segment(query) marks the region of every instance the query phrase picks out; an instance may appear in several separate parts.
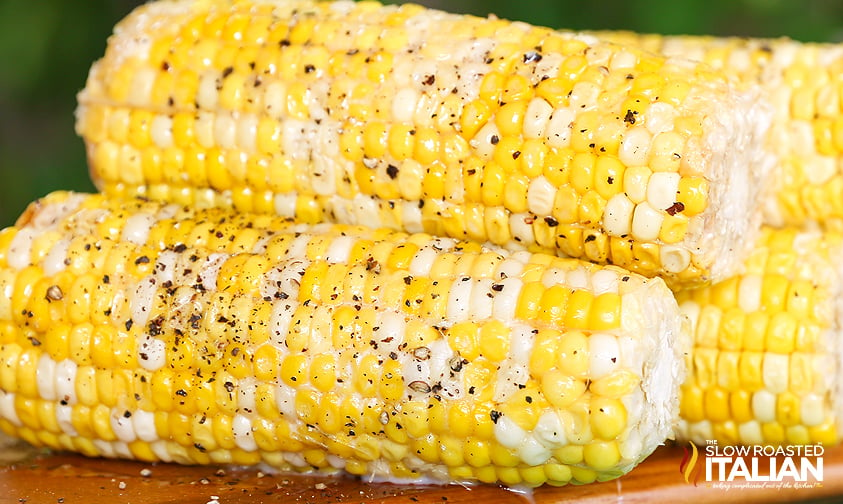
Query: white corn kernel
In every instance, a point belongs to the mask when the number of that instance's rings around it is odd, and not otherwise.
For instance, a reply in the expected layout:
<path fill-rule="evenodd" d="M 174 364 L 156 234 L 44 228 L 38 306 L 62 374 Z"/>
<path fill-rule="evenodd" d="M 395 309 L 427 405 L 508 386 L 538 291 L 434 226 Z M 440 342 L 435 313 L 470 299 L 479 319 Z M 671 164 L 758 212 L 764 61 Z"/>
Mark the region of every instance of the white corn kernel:
<path fill-rule="evenodd" d="M 518 448 L 526 439 L 527 433 L 511 419 L 504 415 L 498 417 L 494 427 L 494 431 L 495 439 L 504 447 L 512 449 Z"/>
<path fill-rule="evenodd" d="M 604 293 L 617 293 L 619 280 L 617 271 L 604 269 L 593 272 L 591 279 L 591 284 L 594 295 L 597 296 Z"/>
<path fill-rule="evenodd" d="M 556 149 L 567 147 L 570 143 L 572 125 L 576 116 L 575 112 L 570 108 L 560 108 L 554 110 L 547 125 L 545 132 L 548 147 L 558 148 Z"/>
<path fill-rule="evenodd" d="M 789 355 L 776 354 L 769 352 L 765 352 L 762 364 L 762 375 L 765 389 L 773 393 L 781 393 L 788 390 L 789 376 Z"/>
<path fill-rule="evenodd" d="M 29 265 L 31 260 L 31 251 L 34 238 L 40 232 L 32 228 L 22 228 L 16 232 L 9 247 L 6 257 L 6 261 L 9 266 L 16 270 L 22 269 Z"/>
<path fill-rule="evenodd" d="M 77 403 L 76 384 L 77 371 L 78 367 L 77 364 L 69 359 L 65 359 L 57 363 L 56 368 L 56 395 L 70 405 Z"/>
<path fill-rule="evenodd" d="M 413 201 L 401 201 L 401 214 L 402 228 L 409 233 L 422 233 L 424 229 L 422 221 L 422 211 L 417 202 Z"/>
<path fill-rule="evenodd" d="M 258 447 L 253 434 L 253 428 L 251 420 L 243 414 L 236 414 L 233 419 L 232 424 L 232 429 L 235 443 L 239 449 L 249 452 L 256 451 Z"/>
<path fill-rule="evenodd" d="M 529 244 L 535 243 L 535 236 L 533 230 L 532 223 L 534 219 L 534 216 L 528 213 L 512 213 L 509 218 L 510 231 L 513 238 L 516 242 L 526 246 Z"/>
<path fill-rule="evenodd" d="M 448 320 L 453 323 L 464 321 L 469 319 L 469 310 L 472 293 L 473 282 L 470 277 L 462 277 L 454 280 L 450 289 L 446 316 Z"/>
<path fill-rule="evenodd" d="M 234 118 L 231 113 L 218 113 L 215 118 L 214 123 L 214 137 L 216 141 L 216 145 L 223 149 L 228 149 L 232 150 L 236 148 L 237 144 L 237 122 Z"/>
<path fill-rule="evenodd" d="M 209 71 L 202 74 L 199 79 L 199 83 L 196 98 L 196 104 L 200 110 L 213 111 L 218 109 L 218 104 L 219 92 L 218 87 L 219 83 L 218 76 L 216 72 Z"/>
<path fill-rule="evenodd" d="M 619 159 L 625 166 L 646 166 L 649 153 L 650 145 L 652 141 L 651 133 L 643 126 L 634 126 L 625 133 L 621 142 L 618 154 Z"/>
<path fill-rule="evenodd" d="M 547 462 L 550 458 L 552 454 L 550 449 L 545 446 L 533 436 L 529 435 L 518 447 L 517 452 L 520 459 L 526 464 L 530 466 L 538 466 Z"/>
<path fill-rule="evenodd" d="M 264 110 L 270 117 L 278 119 L 286 110 L 286 106 L 287 92 L 285 84 L 281 80 L 276 80 L 264 86 L 263 102 Z"/>
<path fill-rule="evenodd" d="M 546 411 L 539 419 L 535 428 L 535 435 L 546 447 L 555 448 L 565 445 L 567 443 L 567 439 L 565 435 L 564 428 L 557 414 L 553 411 Z"/>
<path fill-rule="evenodd" d="M 549 288 L 555 285 L 566 285 L 566 273 L 564 270 L 557 268 L 547 268 L 542 276 L 542 282 L 545 287 Z"/>
<path fill-rule="evenodd" d="M 163 340 L 146 335 L 139 343 L 138 348 L 138 361 L 141 367 L 149 371 L 155 371 L 163 367 L 166 363 L 166 344 Z"/>
<path fill-rule="evenodd" d="M 662 245 L 659 250 L 659 255 L 662 268 L 669 273 L 679 273 L 687 269 L 690 264 L 691 258 L 690 252 L 684 248 L 672 245 Z"/>
<path fill-rule="evenodd" d="M 168 148 L 173 146 L 172 118 L 164 115 L 158 114 L 153 118 L 150 129 L 150 137 L 157 147 L 162 148 Z"/>
<path fill-rule="evenodd" d="M 137 437 L 134 431 L 134 426 L 131 418 L 132 412 L 125 409 L 117 408 L 112 408 L 110 416 L 110 425 L 115 435 L 121 442 L 128 443 L 135 441 Z"/>
<path fill-rule="evenodd" d="M 637 240 L 646 241 L 654 241 L 658 239 L 659 234 L 664 217 L 662 213 L 652 207 L 646 202 L 636 205 L 633 215 L 631 232 L 633 237 Z"/>
<path fill-rule="evenodd" d="M 132 316 L 132 323 L 141 326 L 146 325 L 153 304 L 153 300 L 157 289 L 157 281 L 153 275 L 149 275 L 139 281 L 131 295 L 130 302 L 130 308 Z"/>
<path fill-rule="evenodd" d="M 204 149 L 210 149 L 216 147 L 216 141 L 214 131 L 214 113 L 207 111 L 198 111 L 194 121 L 193 129 L 197 144 Z"/>
<path fill-rule="evenodd" d="M 508 277 L 498 282 L 499 287 L 495 292 L 493 303 L 493 316 L 497 319 L 504 321 L 513 320 L 515 316 L 515 310 L 523 283 L 519 278 L 513 277 Z"/>
<path fill-rule="evenodd" d="M 15 404 L 15 394 L 13 393 L 0 390 L 0 417 L 18 427 L 22 426 L 22 423 L 19 418 Z"/>
<path fill-rule="evenodd" d="M 647 194 L 647 189 L 652 172 L 648 167 L 644 166 L 628 167 L 624 172 L 623 187 L 624 193 L 634 204 L 638 204 L 646 200 Z"/>
<path fill-rule="evenodd" d="M 763 423 L 774 422 L 776 419 L 776 395 L 767 390 L 761 390 L 756 392 L 752 395 L 751 404 L 753 415 L 757 421 Z"/>
<path fill-rule="evenodd" d="M 528 105 L 523 123 L 523 136 L 527 139 L 537 139 L 543 137 L 544 135 L 553 110 L 552 106 L 544 99 L 536 97 L 532 99 Z"/>
<path fill-rule="evenodd" d="M 60 402 L 55 406 L 56 412 L 56 420 L 62 432 L 70 436 L 77 436 L 78 432 L 73 425 L 73 414 L 74 406 L 67 404 L 63 404 Z M 2 405 L 0 405 L 0 416 L 4 416 L 2 412 Z"/>
<path fill-rule="evenodd" d="M 619 51 L 612 55 L 609 64 L 610 70 L 616 71 L 617 70 L 634 69 L 638 61 L 638 57 L 632 53 L 624 51 Z"/>
<path fill-rule="evenodd" d="M 570 107 L 581 112 L 588 110 L 594 107 L 601 92 L 601 87 L 589 81 L 583 81 L 575 83 L 570 93 L 569 102 Z"/>
<path fill-rule="evenodd" d="M 157 77 L 155 68 L 145 66 L 137 69 L 131 81 L 128 94 L 126 100 L 129 105 L 142 108 L 146 106 L 151 100 L 151 95 L 152 89 Z"/>
<path fill-rule="evenodd" d="M 425 246 L 418 250 L 410 263 L 409 270 L 410 274 L 414 276 L 424 276 L 429 275 L 432 266 L 439 253 L 433 246 Z"/>
<path fill-rule="evenodd" d="M 800 417 L 804 425 L 809 427 L 821 425 L 827 418 L 826 398 L 821 395 L 814 393 L 809 393 L 801 397 Z"/>
<path fill-rule="evenodd" d="M 405 87 L 396 92 L 392 102 L 392 116 L 395 121 L 400 122 L 412 122 L 413 120 L 417 104 L 419 100 L 419 92 L 410 87 Z"/>
<path fill-rule="evenodd" d="M 258 115 L 251 113 L 241 114 L 237 120 L 236 133 L 236 143 L 238 147 L 246 153 L 253 154 L 257 151 L 257 143 Z"/>
<path fill-rule="evenodd" d="M 614 336 L 604 333 L 594 333 L 588 338 L 589 348 L 589 376 L 592 380 L 601 378 L 610 374 L 620 367 L 621 363 L 620 349 L 617 341 Z"/>
<path fill-rule="evenodd" d="M 566 286 L 571 289 L 591 290 L 590 273 L 581 267 L 578 267 L 567 272 L 567 281 Z"/>
<path fill-rule="evenodd" d="M 738 289 L 738 305 L 741 310 L 746 313 L 751 313 L 760 309 L 761 303 L 762 277 L 754 274 L 747 274 L 740 278 Z"/>
<path fill-rule="evenodd" d="M 54 401 L 57 399 L 56 388 L 56 362 L 47 353 L 43 353 L 39 358 L 36 370 L 36 383 L 39 397 L 43 400 Z"/>
<path fill-rule="evenodd" d="M 740 442 L 749 445 L 760 445 L 765 443 L 765 442 L 761 427 L 760 422 L 756 420 L 751 420 L 749 421 L 738 425 L 738 431 Z"/>
<path fill-rule="evenodd" d="M 533 179 L 529 185 L 527 195 L 527 200 L 529 211 L 539 216 L 548 216 L 552 214 L 556 193 L 556 188 L 545 176 L 540 176 Z"/>
<path fill-rule="evenodd" d="M 290 218 L 295 217 L 295 211 L 297 199 L 296 193 L 280 193 L 275 195 L 274 200 L 273 199 L 275 213 L 281 217 Z"/>
<path fill-rule="evenodd" d="M 489 295 L 493 293 L 492 288 L 493 281 L 490 278 L 472 279 L 473 286 L 472 295 L 470 302 L 470 318 L 473 320 L 486 320 L 492 316 L 492 307 L 491 298 Z"/>
<path fill-rule="evenodd" d="M 663 102 L 656 102 L 649 105 L 645 113 L 646 121 L 645 127 L 654 135 L 668 131 L 672 131 L 677 113 L 675 108 L 671 104 Z"/>
<path fill-rule="evenodd" d="M 676 201 L 677 193 L 681 177 L 679 173 L 671 172 L 655 172 L 649 178 L 647 185 L 647 201 L 654 209 L 665 210 L 673 206 Z"/>
<path fill-rule="evenodd" d="M 619 237 L 628 235 L 631 231 L 633 213 L 635 209 L 634 203 L 624 194 L 616 194 L 609 199 L 604 210 L 603 219 L 603 225 L 609 235 Z"/>
<path fill-rule="evenodd" d="M 480 158 L 487 160 L 491 158 L 494 152 L 495 146 L 500 139 L 500 133 L 496 124 L 492 121 L 485 124 L 469 142 L 470 145 Z"/>
<path fill-rule="evenodd" d="M 124 241 L 128 241 L 136 245 L 144 245 L 148 238 L 151 228 L 155 222 L 155 216 L 144 212 L 138 212 L 127 219 L 122 231 L 120 239 Z"/>
<path fill-rule="evenodd" d="M 356 241 L 352 236 L 339 236 L 332 240 L 325 254 L 325 260 L 330 263 L 343 263 L 348 260 L 350 252 Z"/>
<path fill-rule="evenodd" d="M 160 439 L 155 426 L 155 415 L 151 412 L 139 409 L 134 411 L 132 417 L 132 421 L 137 438 L 144 442 L 151 443 Z"/>

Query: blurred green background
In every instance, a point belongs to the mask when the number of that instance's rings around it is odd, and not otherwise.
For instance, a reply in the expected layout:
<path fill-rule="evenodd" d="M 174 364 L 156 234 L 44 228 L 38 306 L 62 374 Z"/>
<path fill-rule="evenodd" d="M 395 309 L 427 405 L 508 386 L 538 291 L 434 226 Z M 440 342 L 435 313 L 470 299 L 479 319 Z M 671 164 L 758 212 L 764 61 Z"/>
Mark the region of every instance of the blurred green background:
<path fill-rule="evenodd" d="M 0 227 L 12 224 L 28 202 L 54 189 L 93 190 L 86 172 L 83 145 L 72 129 L 75 95 L 83 85 L 90 64 L 102 54 L 113 24 L 142 2 L 137 0 L 0 0 L 0 117 Z M 426 0 L 419 3 L 458 12 L 484 15 L 493 12 L 500 16 L 558 28 L 585 29 L 628 29 L 647 32 L 759 36 L 787 36 L 806 41 L 843 41 L 843 1 L 837 0 L 546 0 Z"/>

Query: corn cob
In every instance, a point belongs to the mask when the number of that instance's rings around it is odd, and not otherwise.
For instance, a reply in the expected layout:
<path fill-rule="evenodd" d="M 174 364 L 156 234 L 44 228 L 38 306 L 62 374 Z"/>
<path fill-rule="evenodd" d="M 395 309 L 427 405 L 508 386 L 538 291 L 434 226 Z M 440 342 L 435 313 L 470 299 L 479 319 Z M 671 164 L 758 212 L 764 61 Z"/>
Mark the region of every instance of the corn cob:
<path fill-rule="evenodd" d="M 705 66 L 518 23 L 449 14 L 412 5 L 385 7 L 373 2 L 314 2 L 305 0 L 175 1 L 145 4 L 117 25 L 103 58 L 93 65 L 85 89 L 78 95 L 77 131 L 86 142 L 92 177 L 100 189 L 115 196 L 140 196 L 188 205 L 233 207 L 241 211 L 274 213 L 308 222 L 330 221 L 381 226 L 490 243 L 512 249 L 548 252 L 618 265 L 647 276 L 662 274 L 673 286 L 726 278 L 740 262 L 760 227 L 759 195 L 771 163 L 761 144 L 772 114 L 750 91 L 738 91 Z"/>
<path fill-rule="evenodd" d="M 92 455 L 194 463 L 266 464 L 284 470 L 342 471 L 392 480 L 492 482 L 514 485 L 582 483 L 613 478 L 629 470 L 667 438 L 678 413 L 678 387 L 683 369 L 678 306 L 666 284 L 616 268 L 528 252 L 509 253 L 447 238 L 335 224 L 307 225 L 220 209 L 199 210 L 138 200 L 119 201 L 96 195 L 54 193 L 32 205 L 16 226 L 0 233 L 0 349 L 0 429 L 35 444 Z"/>
<path fill-rule="evenodd" d="M 843 427 L 843 404 L 840 378 L 843 317 L 843 272 L 839 265 L 841 242 L 839 236 L 812 231 L 765 228 L 760 243 L 747 262 L 745 273 L 710 287 L 680 292 L 677 296 L 682 310 L 692 322 L 695 342 L 688 363 L 688 378 L 681 388 L 679 436 L 699 444 L 714 439 L 725 444 L 758 444 L 771 445 L 820 443 L 829 446 L 839 443 Z"/>
<path fill-rule="evenodd" d="M 775 108 L 774 121 L 770 131 L 770 143 L 777 153 L 780 164 L 773 179 L 775 184 L 765 206 L 765 223 L 776 226 L 801 226 L 810 220 L 839 232 L 843 227 L 843 146 L 843 45 L 826 43 L 804 43 L 785 38 L 773 39 L 750 39 L 733 37 L 640 35 L 628 32 L 595 32 L 596 36 L 621 44 L 638 46 L 672 57 L 686 57 L 701 61 L 728 72 L 747 85 L 762 87 L 765 97 Z"/>

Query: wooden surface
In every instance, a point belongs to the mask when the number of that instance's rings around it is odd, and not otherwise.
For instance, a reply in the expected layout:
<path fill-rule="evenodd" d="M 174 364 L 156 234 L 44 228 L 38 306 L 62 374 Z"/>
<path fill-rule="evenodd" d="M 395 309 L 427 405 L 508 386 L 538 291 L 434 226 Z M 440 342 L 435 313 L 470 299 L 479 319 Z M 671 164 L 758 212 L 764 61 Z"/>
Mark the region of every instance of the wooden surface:
<path fill-rule="evenodd" d="M 379 503 L 384 504 L 529 504 L 530 500 L 514 492 L 491 486 L 462 487 L 458 486 L 431 487 L 370 484 L 349 478 L 326 478 L 264 474 L 256 470 L 238 470 L 213 467 L 185 467 L 167 464 L 153 464 L 88 458 L 64 454 L 49 454 L 19 455 L 15 446 L 0 447 L 0 504 L 87 504 L 93 502 L 139 504 L 234 504 L 242 503 L 337 504 Z M 824 483 L 810 488 L 775 489 L 772 483 L 767 489 L 708 486 L 704 481 L 695 485 L 686 483 L 679 469 L 684 450 L 676 447 L 663 447 L 628 475 L 612 482 L 556 488 L 543 487 L 533 491 L 533 504 L 553 504 L 567 502 L 591 503 L 724 502 L 783 502 L 808 501 L 843 502 L 843 448 L 827 449 L 824 456 Z M 25 460 L 8 463 L 25 456 Z"/>

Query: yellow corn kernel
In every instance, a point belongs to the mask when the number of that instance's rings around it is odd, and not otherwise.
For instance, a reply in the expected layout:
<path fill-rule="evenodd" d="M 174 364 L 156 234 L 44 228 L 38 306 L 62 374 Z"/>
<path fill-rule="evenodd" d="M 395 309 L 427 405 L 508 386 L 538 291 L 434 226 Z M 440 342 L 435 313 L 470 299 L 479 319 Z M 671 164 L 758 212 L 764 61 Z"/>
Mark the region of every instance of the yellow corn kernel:
<path fill-rule="evenodd" d="M 585 463 L 591 468 L 596 471 L 607 470 L 618 465 L 620 461 L 621 457 L 619 448 L 616 442 L 612 441 L 595 442 L 587 443 L 583 448 L 583 458 Z"/>
<path fill-rule="evenodd" d="M 543 284 L 539 281 L 533 281 L 524 284 L 521 289 L 516 306 L 515 313 L 516 317 L 522 320 L 531 320 L 537 316 L 541 306 L 541 301 L 545 288 Z M 569 312 L 569 309 L 566 313 L 566 320 Z"/>
<path fill-rule="evenodd" d="M 488 100 L 482 99 L 475 100 L 466 104 L 460 117 L 460 132 L 463 138 L 468 139 L 474 138 L 478 131 L 492 118 L 494 108 L 489 104 Z"/>
<path fill-rule="evenodd" d="M 587 290 L 578 289 L 573 291 L 568 299 L 564 319 L 564 326 L 575 329 L 584 329 L 588 327 L 589 317 L 595 297 Z"/>
<path fill-rule="evenodd" d="M 555 407 L 561 409 L 566 409 L 581 397 L 586 392 L 586 384 L 581 380 L 577 379 L 566 373 L 556 370 L 551 370 L 543 375 L 541 379 L 541 389 L 548 401 Z"/>
<path fill-rule="evenodd" d="M 703 177 L 695 176 L 683 177 L 680 180 L 677 195 L 677 201 L 683 205 L 682 213 L 688 217 L 692 217 L 701 213 L 707 208 L 708 204 L 707 198 L 709 193 L 708 182 Z"/>
<path fill-rule="evenodd" d="M 337 377 L 336 372 L 336 363 L 333 355 L 329 353 L 313 356 L 310 367 L 310 383 L 319 390 L 325 392 L 332 390 L 335 386 Z"/>
<path fill-rule="evenodd" d="M 280 377 L 288 386 L 296 386 L 305 383 L 306 377 L 308 376 L 307 371 L 308 364 L 306 356 L 301 354 L 292 354 L 286 356 L 281 363 L 280 370 Z"/>
<path fill-rule="evenodd" d="M 621 299 L 620 295 L 613 293 L 603 293 L 594 298 L 589 310 L 588 321 L 589 327 L 594 330 L 600 330 L 613 329 L 620 326 L 621 306 Z"/>

